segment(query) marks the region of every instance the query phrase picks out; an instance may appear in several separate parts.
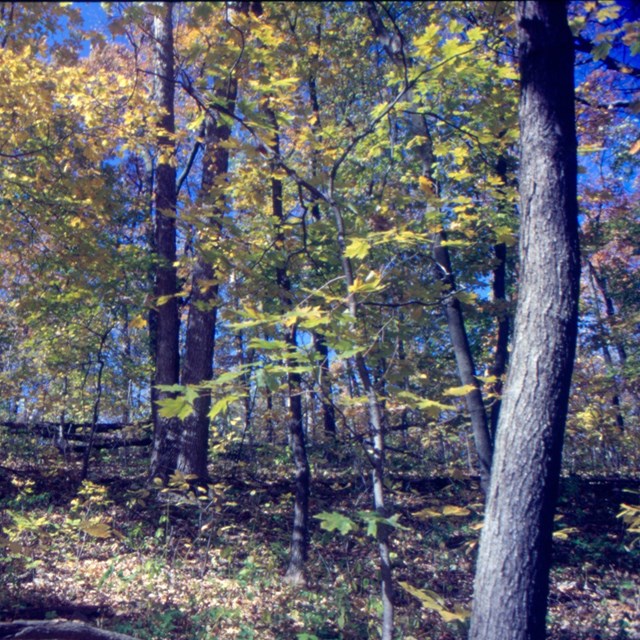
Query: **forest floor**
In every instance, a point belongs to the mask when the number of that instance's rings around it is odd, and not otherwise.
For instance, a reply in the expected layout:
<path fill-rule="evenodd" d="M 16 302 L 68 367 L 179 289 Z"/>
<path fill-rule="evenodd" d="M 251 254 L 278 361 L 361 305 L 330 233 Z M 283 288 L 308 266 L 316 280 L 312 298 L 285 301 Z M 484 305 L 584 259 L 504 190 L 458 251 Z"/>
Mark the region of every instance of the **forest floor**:
<path fill-rule="evenodd" d="M 313 457 L 312 515 L 326 513 L 324 520 L 313 517 L 307 589 L 295 591 L 281 580 L 287 563 L 292 507 L 291 466 L 285 455 L 263 451 L 260 463 L 221 458 L 214 463 L 215 479 L 199 500 L 185 482 L 177 479 L 171 492 L 145 489 L 145 461 L 136 454 L 104 454 L 90 469 L 90 482 L 79 482 L 80 461 L 66 461 L 55 452 L 25 454 L 5 450 L 0 471 L 0 621 L 67 617 L 148 640 L 276 639 L 297 640 L 378 638 L 379 612 L 376 545 L 366 529 L 371 500 L 366 471 L 351 462 L 326 464 L 318 452 Z M 397 469 L 389 474 L 389 500 L 401 526 L 393 531 L 393 558 L 396 587 L 396 638 L 407 640 L 453 640 L 465 637 L 472 587 L 474 558 L 481 522 L 482 498 L 475 480 L 455 472 L 452 477 L 425 477 Z M 639 503 L 638 480 L 564 478 L 557 517 L 551 587 L 549 621 L 550 637 L 559 640 L 640 639 L 640 544 L 617 516 L 621 503 Z"/>

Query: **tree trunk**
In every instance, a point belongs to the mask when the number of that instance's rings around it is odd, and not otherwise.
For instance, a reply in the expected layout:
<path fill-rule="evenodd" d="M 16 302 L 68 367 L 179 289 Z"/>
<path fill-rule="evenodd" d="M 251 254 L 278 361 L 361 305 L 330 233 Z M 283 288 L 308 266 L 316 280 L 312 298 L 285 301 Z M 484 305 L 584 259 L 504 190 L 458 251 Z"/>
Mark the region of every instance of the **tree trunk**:
<path fill-rule="evenodd" d="M 547 0 L 531 0 L 516 3 L 520 57 L 521 89 L 520 117 L 521 139 L 520 197 L 521 201 L 520 288 L 515 327 L 514 348 L 504 396 L 493 461 L 491 482 L 479 551 L 470 640 L 535 640 L 544 638 L 553 521 L 571 376 L 575 351 L 580 268 L 578 242 L 576 180 L 576 142 L 574 104 L 572 36 L 567 24 L 566 4 Z"/>
<path fill-rule="evenodd" d="M 465 401 L 470 417 L 478 460 L 481 486 L 486 493 L 488 489 L 491 471 L 492 446 L 487 418 L 483 400 L 476 374 L 474 361 L 465 327 L 463 314 L 460 301 L 455 295 L 455 280 L 452 272 L 449 254 L 447 248 L 442 243 L 447 239 L 445 234 L 442 230 L 434 241 L 433 254 L 440 281 L 444 286 L 444 307 L 450 336 L 454 352 L 460 381 L 465 386 L 474 387 L 465 396 Z"/>
<path fill-rule="evenodd" d="M 172 2 L 157 3 L 162 8 L 162 12 L 153 16 L 154 47 L 153 52 L 154 81 L 153 86 L 153 99 L 161 113 L 158 125 L 158 159 L 155 184 L 155 244 L 157 259 L 154 294 L 157 307 L 155 334 L 155 371 L 154 386 L 177 384 L 179 379 L 179 320 L 177 296 L 176 253 L 176 171 L 174 166 L 175 144 L 173 138 L 175 132 L 174 103 L 173 21 Z M 177 453 L 177 437 L 175 421 L 161 417 L 155 411 L 154 437 L 150 468 L 150 476 L 166 478 L 175 468 Z M 172 397 L 169 393 L 156 389 L 155 400 Z"/>
<path fill-rule="evenodd" d="M 382 407 L 371 379 L 365 356 L 360 351 L 354 358 L 357 374 L 368 401 L 369 425 L 369 447 L 367 451 L 372 468 L 372 484 L 374 508 L 377 514 L 382 517 L 388 517 L 384 494 L 385 438 Z M 382 613 L 382 640 L 392 640 L 394 623 L 393 580 L 390 556 L 390 532 L 388 526 L 377 526 L 377 534 L 381 587 Z M 349 311 L 356 323 L 360 315 L 357 297 L 351 289 L 354 283 L 352 263 L 345 255 L 346 247 L 346 235 L 344 219 L 336 204 L 331 206 L 337 230 L 337 239 L 345 282 L 347 289 L 347 303 Z"/>
<path fill-rule="evenodd" d="M 219 239 L 224 209 L 224 195 L 215 184 L 217 179 L 228 172 L 229 152 L 223 143 L 229 140 L 232 131 L 227 124 L 216 122 L 207 115 L 204 137 L 204 153 L 200 194 L 200 204 L 207 212 L 206 223 L 196 230 L 196 262 L 192 276 L 192 286 L 186 335 L 185 359 L 182 380 L 183 385 L 196 385 L 212 379 L 217 311 L 217 298 L 219 286 L 216 279 L 217 275 L 210 256 L 206 255 L 206 249 L 211 247 L 212 239 Z M 194 412 L 184 420 L 177 466 L 183 473 L 194 474 L 203 479 L 207 477 L 210 395 L 207 391 L 194 401 Z M 233 78 L 225 88 L 217 92 L 218 99 L 225 101 L 229 110 L 233 112 L 237 91 L 237 81 Z"/>
<path fill-rule="evenodd" d="M 319 383 L 321 396 L 321 401 L 323 420 L 323 430 L 327 441 L 331 442 L 336 439 L 337 431 L 335 416 L 335 407 L 332 399 L 333 393 L 330 374 L 329 361 L 329 351 L 324 336 L 320 334 L 314 333 L 313 338 L 314 342 L 314 346 L 320 357 Z"/>
<path fill-rule="evenodd" d="M 608 295 L 605 281 L 599 277 L 591 262 L 587 260 L 587 266 L 594 295 L 594 305 L 596 318 L 601 328 L 603 334 L 601 338 L 600 345 L 604 360 L 610 373 L 613 374 L 614 366 L 613 358 L 610 351 L 608 342 L 609 334 L 608 327 L 603 321 L 597 299 L 596 288 L 602 297 L 605 304 L 607 319 L 611 322 L 615 313 L 612 300 Z M 612 398 L 612 403 L 616 416 L 616 423 L 621 432 L 625 430 L 625 421 L 622 412 L 621 402 L 618 387 L 618 381 L 614 379 L 613 384 L 614 392 Z M 623 345 L 619 343 L 617 350 L 620 361 L 620 365 L 623 366 L 626 360 L 626 353 Z"/>
<path fill-rule="evenodd" d="M 288 407 L 287 418 L 289 438 L 295 470 L 294 514 L 289 563 L 285 576 L 285 581 L 294 586 L 304 587 L 306 583 L 304 567 L 308 555 L 310 472 L 307 456 L 303 420 L 301 378 L 301 374 L 290 369 L 287 373 L 288 393 Z M 286 252 L 284 231 L 285 215 L 283 207 L 283 184 L 281 179 L 273 177 L 271 181 L 272 203 L 272 212 L 277 224 L 275 247 L 280 253 L 276 270 L 276 281 L 282 308 L 289 310 L 293 308 L 292 289 L 288 271 L 288 256 Z M 271 108 L 267 107 L 266 112 L 273 129 L 273 141 L 271 148 L 276 158 L 280 153 L 280 145 L 276 115 Z M 291 354 L 297 354 L 296 324 L 286 330 L 285 340 Z M 296 367 L 296 357 L 287 361 L 292 368 Z"/>
<path fill-rule="evenodd" d="M 455 291 L 455 280 L 452 272 L 448 248 L 441 243 L 446 239 L 443 231 L 434 240 L 433 255 L 438 271 L 438 277 L 445 286 L 445 298 L 444 307 L 460 380 L 464 386 L 470 385 L 475 388 L 464 397 L 470 416 L 478 460 L 480 478 L 482 489 L 486 492 L 488 485 L 491 467 L 492 445 L 486 413 L 479 384 L 475 376 L 475 367 L 465 327 L 463 314 L 459 300 L 452 295 Z M 380 16 L 375 2 L 371 0 L 366 5 L 366 11 L 378 39 L 396 65 L 403 66 L 407 63 L 402 47 L 402 39 L 398 33 L 393 33 L 386 28 Z M 425 176 L 432 181 L 433 152 L 430 131 L 424 116 L 414 113 L 409 116 L 409 125 L 414 134 L 422 136 L 426 141 L 414 147 L 414 152 L 422 164 Z M 408 91 L 406 97 L 407 102 L 412 101 L 412 92 Z"/>
<path fill-rule="evenodd" d="M 490 418 L 490 433 L 492 441 L 495 441 L 497 428 L 502 401 L 503 377 L 507 369 L 510 322 L 506 298 L 506 267 L 507 247 L 503 242 L 494 246 L 494 255 L 496 262 L 493 272 L 493 281 L 492 286 L 493 302 L 496 306 L 498 320 L 496 346 L 495 344 L 493 363 L 489 370 L 489 374 L 497 379 L 488 387 L 488 392 L 495 396 L 491 405 Z"/>

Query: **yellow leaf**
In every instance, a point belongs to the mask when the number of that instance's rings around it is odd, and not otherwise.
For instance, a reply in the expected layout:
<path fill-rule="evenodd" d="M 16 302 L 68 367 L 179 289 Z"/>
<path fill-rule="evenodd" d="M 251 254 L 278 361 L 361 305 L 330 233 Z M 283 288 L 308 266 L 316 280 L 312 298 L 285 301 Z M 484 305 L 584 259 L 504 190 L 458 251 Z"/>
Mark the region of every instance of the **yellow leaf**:
<path fill-rule="evenodd" d="M 467 508 L 453 505 L 445 505 L 442 510 L 443 515 L 447 516 L 451 516 L 462 517 L 470 515 L 471 511 Z"/>
<path fill-rule="evenodd" d="M 496 236 L 496 241 L 498 244 L 502 243 L 509 247 L 514 246 L 517 242 L 516 236 L 511 228 L 505 225 L 494 228 L 494 232 Z"/>
<path fill-rule="evenodd" d="M 433 181 L 425 176 L 420 176 L 418 179 L 419 185 L 422 191 L 427 195 L 433 195 L 434 193 Z"/>
<path fill-rule="evenodd" d="M 128 327 L 135 329 L 141 329 L 146 327 L 147 323 L 147 319 L 142 315 L 138 315 L 131 320 Z"/>
<path fill-rule="evenodd" d="M 478 387 L 472 384 L 462 386 L 449 388 L 444 391 L 444 396 L 454 396 L 452 397 L 464 396 L 473 391 Z"/>
<path fill-rule="evenodd" d="M 455 297 L 464 304 L 470 305 L 474 305 L 477 301 L 477 294 L 473 292 L 465 291 L 459 291 L 455 293 Z"/>
<path fill-rule="evenodd" d="M 401 582 L 398 583 L 403 589 L 413 596 L 420 600 L 421 604 L 427 608 L 433 610 L 440 612 L 444 610 L 444 600 L 436 593 L 430 590 L 422 590 L 415 587 L 406 582 Z"/>
<path fill-rule="evenodd" d="M 631 155 L 634 155 L 640 151 L 640 139 L 639 139 L 631 146 L 630 151 L 629 151 Z"/>
<path fill-rule="evenodd" d="M 471 612 L 467 610 L 460 607 L 455 607 L 454 611 L 450 611 L 443 609 L 439 611 L 440 615 L 445 622 L 455 622 L 453 621 L 465 622 L 470 616 Z"/>
<path fill-rule="evenodd" d="M 369 244 L 367 240 L 363 238 L 352 238 L 349 245 L 350 246 L 346 247 L 344 255 L 348 258 L 353 258 L 364 259 L 368 254 L 370 249 Z"/>
<path fill-rule="evenodd" d="M 566 528 L 553 532 L 553 539 L 560 540 L 568 540 L 570 535 L 578 532 L 579 529 L 575 527 L 566 527 Z"/>
<path fill-rule="evenodd" d="M 93 537 L 100 538 L 109 538 L 113 534 L 111 527 L 105 523 L 100 522 L 94 523 L 85 521 L 80 524 L 79 527 L 82 531 Z"/>
<path fill-rule="evenodd" d="M 443 514 L 439 512 L 432 509 L 426 508 L 412 514 L 412 516 L 422 520 L 426 520 L 435 517 L 442 517 Z"/>

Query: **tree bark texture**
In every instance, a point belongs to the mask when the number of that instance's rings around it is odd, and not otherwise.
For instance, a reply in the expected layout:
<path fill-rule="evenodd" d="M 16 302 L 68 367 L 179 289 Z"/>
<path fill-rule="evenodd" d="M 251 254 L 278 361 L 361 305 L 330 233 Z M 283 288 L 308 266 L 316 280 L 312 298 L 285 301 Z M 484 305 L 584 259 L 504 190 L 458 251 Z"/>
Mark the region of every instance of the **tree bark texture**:
<path fill-rule="evenodd" d="M 561 461 L 562 445 L 576 341 L 580 267 L 578 241 L 576 183 L 576 139 L 574 106 L 572 37 L 568 27 L 565 3 L 546 0 L 527 0 L 516 3 L 520 57 L 521 89 L 520 114 L 521 142 L 520 193 L 521 209 L 519 298 L 515 324 L 514 348 L 505 388 L 493 460 L 492 475 L 478 557 L 470 638 L 474 640 L 536 640 L 544 638 L 553 519 Z"/>
<path fill-rule="evenodd" d="M 159 3 L 163 12 L 153 16 L 153 64 L 154 68 L 153 99 L 161 113 L 158 125 L 158 157 L 155 186 L 155 244 L 157 261 L 154 292 L 157 307 L 154 386 L 178 384 L 179 378 L 179 316 L 177 296 L 176 251 L 176 170 L 174 165 L 175 145 L 173 138 L 175 131 L 174 104 L 174 74 L 173 17 L 172 2 Z M 161 417 L 155 412 L 153 448 L 151 458 L 150 475 L 166 478 L 175 468 L 177 453 L 177 437 L 175 421 Z M 166 392 L 156 389 L 155 399 L 160 400 L 172 396 Z"/>

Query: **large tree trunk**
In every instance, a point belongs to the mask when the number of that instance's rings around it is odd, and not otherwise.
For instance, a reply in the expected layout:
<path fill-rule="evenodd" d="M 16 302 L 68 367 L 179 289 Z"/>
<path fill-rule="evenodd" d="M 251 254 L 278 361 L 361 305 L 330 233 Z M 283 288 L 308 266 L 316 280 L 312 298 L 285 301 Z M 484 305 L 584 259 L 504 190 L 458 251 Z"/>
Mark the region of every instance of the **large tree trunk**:
<path fill-rule="evenodd" d="M 218 277 L 210 257 L 206 253 L 206 249 L 211 247 L 212 240 L 220 237 L 224 204 L 224 195 L 215 185 L 216 178 L 227 173 L 229 162 L 229 151 L 223 144 L 230 139 L 231 131 L 227 124 L 217 123 L 208 115 L 206 123 L 200 201 L 201 206 L 207 210 L 206 223 L 196 230 L 196 262 L 192 276 L 192 287 L 186 335 L 186 345 L 182 385 L 197 385 L 212 378 L 217 313 Z M 177 467 L 182 471 L 203 478 L 207 476 L 210 395 L 206 392 L 194 401 L 194 412 L 184 420 Z M 217 92 L 218 99 L 225 101 L 228 109 L 233 112 L 237 90 L 237 81 L 233 78 L 225 89 Z"/>
<path fill-rule="evenodd" d="M 479 551 L 470 638 L 474 640 L 531 640 L 544 638 L 552 532 L 568 398 L 575 351 L 580 268 L 578 242 L 576 180 L 576 141 L 574 106 L 572 38 L 567 23 L 566 5 L 556 1 L 529 0 L 516 4 L 520 53 L 521 87 L 520 121 L 521 133 L 520 197 L 521 201 L 520 288 L 515 327 L 515 340 L 498 429 L 489 495 Z"/>
<path fill-rule="evenodd" d="M 176 170 L 174 166 L 175 145 L 173 137 L 175 132 L 174 105 L 173 19 L 171 2 L 157 3 L 163 10 L 153 17 L 154 44 L 153 48 L 154 66 L 153 99 L 161 113 L 158 125 L 158 160 L 155 178 L 155 245 L 157 261 L 154 292 L 157 309 L 155 316 L 155 369 L 154 386 L 178 384 L 179 378 L 179 320 L 177 295 L 176 256 Z M 175 468 L 177 449 L 175 421 L 164 418 L 154 411 L 154 437 L 150 468 L 151 477 L 167 477 Z M 166 392 L 156 389 L 152 396 L 152 402 L 172 396 Z"/>

